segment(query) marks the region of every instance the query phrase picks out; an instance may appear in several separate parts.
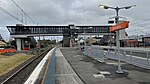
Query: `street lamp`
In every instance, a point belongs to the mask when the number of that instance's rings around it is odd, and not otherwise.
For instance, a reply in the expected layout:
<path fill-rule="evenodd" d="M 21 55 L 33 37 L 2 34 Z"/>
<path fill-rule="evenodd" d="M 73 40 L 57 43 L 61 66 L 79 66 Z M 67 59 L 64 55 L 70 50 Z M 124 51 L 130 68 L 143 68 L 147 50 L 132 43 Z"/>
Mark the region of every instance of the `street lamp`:
<path fill-rule="evenodd" d="M 84 51 L 86 55 L 86 36 L 85 38 L 86 34 L 86 30 L 88 29 L 92 29 L 92 27 L 87 27 L 89 28 L 84 28 Z"/>
<path fill-rule="evenodd" d="M 40 38 L 40 26 L 38 29 L 39 36 L 39 40 L 38 44 L 39 48 L 41 47 Z M 38 28 L 38 24 L 37 22 L 37 26 Z"/>
<path fill-rule="evenodd" d="M 124 7 L 112 7 L 100 4 L 98 7 L 100 7 L 104 9 L 114 9 L 116 11 L 115 22 L 117 24 L 118 24 L 119 18 L 119 14 L 118 13 L 120 9 L 131 9 L 129 8 L 133 7 L 137 5 L 133 5 Z M 116 47 L 118 50 L 118 55 L 120 54 L 120 48 L 119 35 L 119 31 L 116 31 Z M 118 64 L 119 62 L 118 69 L 116 72 L 119 73 L 123 73 L 122 69 L 121 68 L 120 60 L 120 56 L 118 56 Z"/>

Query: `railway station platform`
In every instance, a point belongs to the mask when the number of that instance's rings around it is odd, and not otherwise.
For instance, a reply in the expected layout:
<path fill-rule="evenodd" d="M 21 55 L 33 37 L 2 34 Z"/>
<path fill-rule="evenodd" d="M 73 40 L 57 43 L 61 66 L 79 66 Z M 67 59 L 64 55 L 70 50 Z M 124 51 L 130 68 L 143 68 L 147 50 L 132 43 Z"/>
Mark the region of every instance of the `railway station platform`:
<path fill-rule="evenodd" d="M 121 62 L 122 66 L 122 68 L 124 72 L 125 73 L 121 74 L 116 73 L 116 72 L 118 65 L 118 61 L 113 60 L 109 59 L 105 60 L 105 62 L 103 63 L 101 63 L 85 55 L 76 48 L 77 49 L 71 48 L 61 48 L 61 52 L 62 52 L 64 56 L 67 60 L 78 75 L 85 84 L 150 84 L 150 70 L 145 69 L 128 64 L 124 62 Z"/>
<path fill-rule="evenodd" d="M 101 63 L 93 59 L 88 57 L 81 52 L 78 48 L 57 48 L 55 52 L 55 59 L 56 63 L 55 72 L 54 78 L 55 76 L 55 84 L 150 84 L 150 79 L 149 81 L 150 74 L 150 70 L 145 69 L 134 66 L 123 62 L 120 64 L 122 64 L 122 68 L 124 72 L 123 74 L 117 74 L 116 72 L 118 64 L 118 62 L 114 60 L 109 59 L 104 62 L 106 63 Z M 50 77 L 47 76 L 47 78 L 45 78 L 45 80 L 44 84 L 50 84 L 50 82 L 48 82 Z M 48 69 L 51 70 L 51 68 Z M 49 75 L 48 73 L 47 75 Z"/>
<path fill-rule="evenodd" d="M 105 62 L 99 62 L 92 58 L 87 56 L 77 48 L 68 48 L 64 47 L 62 48 L 55 48 L 52 53 L 51 56 L 50 60 L 47 65 L 48 68 L 47 68 L 45 76 L 43 79 L 41 84 L 150 84 L 150 70 L 138 67 L 135 66 L 121 61 L 121 66 L 124 73 L 122 74 L 115 73 L 118 67 L 118 61 L 110 59 L 106 59 Z"/>
<path fill-rule="evenodd" d="M 59 48 L 58 48 L 54 50 L 49 64 L 48 65 L 48 71 L 47 69 L 46 74 L 43 80 L 42 84 L 84 84 L 75 72 L 68 62 L 64 56 L 61 52 Z"/>

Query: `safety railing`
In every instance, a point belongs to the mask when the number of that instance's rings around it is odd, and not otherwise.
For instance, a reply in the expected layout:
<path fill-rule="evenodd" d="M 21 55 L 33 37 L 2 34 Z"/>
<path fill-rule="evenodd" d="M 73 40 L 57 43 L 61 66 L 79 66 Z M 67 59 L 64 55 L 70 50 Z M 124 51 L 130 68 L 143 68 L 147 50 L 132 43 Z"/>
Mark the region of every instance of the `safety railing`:
<path fill-rule="evenodd" d="M 118 60 L 118 59 L 120 55 L 120 60 L 133 65 L 144 68 L 149 69 L 150 69 L 150 58 L 149 54 L 150 56 L 150 51 L 142 50 L 125 49 L 120 49 L 120 54 L 117 53 L 117 49 L 115 48 L 106 48 L 91 46 L 86 46 L 86 50 L 85 54 L 88 56 L 101 62 L 102 62 L 106 61 L 104 60 L 108 58 L 111 59 Z"/>

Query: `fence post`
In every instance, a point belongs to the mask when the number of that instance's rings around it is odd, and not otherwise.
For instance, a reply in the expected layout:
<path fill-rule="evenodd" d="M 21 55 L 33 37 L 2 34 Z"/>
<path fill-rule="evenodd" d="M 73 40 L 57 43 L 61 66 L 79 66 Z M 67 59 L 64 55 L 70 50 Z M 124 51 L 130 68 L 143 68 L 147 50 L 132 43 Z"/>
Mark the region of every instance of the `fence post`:
<path fill-rule="evenodd" d="M 130 50 L 130 62 L 132 65 L 132 50 Z"/>
<path fill-rule="evenodd" d="M 88 56 L 91 57 L 92 49 L 92 47 L 90 47 L 89 54 Z"/>
<path fill-rule="evenodd" d="M 89 47 L 86 47 L 86 52 L 87 50 L 86 55 L 89 56 Z"/>
<path fill-rule="evenodd" d="M 147 51 L 147 69 L 150 69 L 149 64 L 149 55 Z"/>
<path fill-rule="evenodd" d="M 81 52 L 81 46 L 79 42 L 79 49 Z"/>
<path fill-rule="evenodd" d="M 99 48 L 97 46 L 96 51 L 97 49 L 97 55 L 96 53 L 97 57 L 96 55 L 97 59 L 99 59 Z"/>
<path fill-rule="evenodd" d="M 123 54 L 124 56 L 124 62 L 126 62 L 126 50 L 125 49 Z"/>
<path fill-rule="evenodd" d="M 108 49 L 107 53 L 108 52 L 106 57 L 107 59 L 107 55 L 109 58 L 110 51 L 109 47 Z"/>
<path fill-rule="evenodd" d="M 97 50 L 95 46 L 94 51 L 94 56 L 96 60 L 97 58 Z"/>
<path fill-rule="evenodd" d="M 102 62 L 104 62 L 105 54 L 104 50 L 102 50 L 102 54 L 103 52 L 102 57 Z"/>
<path fill-rule="evenodd" d="M 92 47 L 91 50 L 92 51 L 91 56 L 93 59 L 94 51 L 94 47 Z"/>
<path fill-rule="evenodd" d="M 117 59 L 117 49 L 113 49 L 115 50 L 115 59 Z"/>

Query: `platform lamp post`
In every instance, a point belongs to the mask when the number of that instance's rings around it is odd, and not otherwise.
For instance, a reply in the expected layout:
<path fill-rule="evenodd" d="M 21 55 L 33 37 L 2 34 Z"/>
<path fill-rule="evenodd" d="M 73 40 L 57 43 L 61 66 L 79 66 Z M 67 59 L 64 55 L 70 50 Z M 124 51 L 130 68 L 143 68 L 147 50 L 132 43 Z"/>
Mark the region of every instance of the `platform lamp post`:
<path fill-rule="evenodd" d="M 114 9 L 116 11 L 115 22 L 117 24 L 118 24 L 119 18 L 119 14 L 118 14 L 120 9 L 131 9 L 129 8 L 133 7 L 137 5 L 133 5 L 124 7 L 112 7 L 100 4 L 98 7 L 100 7 L 104 9 Z M 119 35 L 119 31 L 120 30 L 116 31 L 116 47 L 118 51 L 118 62 L 119 66 L 118 64 L 118 70 L 115 72 L 119 73 L 123 73 L 122 69 L 121 69 L 120 56 L 119 57 L 120 53 L 120 46 Z"/>
<path fill-rule="evenodd" d="M 89 28 L 84 28 L 84 51 L 86 55 L 86 30 L 88 29 L 92 29 L 92 27 L 87 27 Z"/>
<path fill-rule="evenodd" d="M 40 49 L 41 42 L 40 44 L 40 28 L 38 28 L 39 36 L 39 40 L 38 45 Z M 38 27 L 38 22 L 37 25 Z"/>

